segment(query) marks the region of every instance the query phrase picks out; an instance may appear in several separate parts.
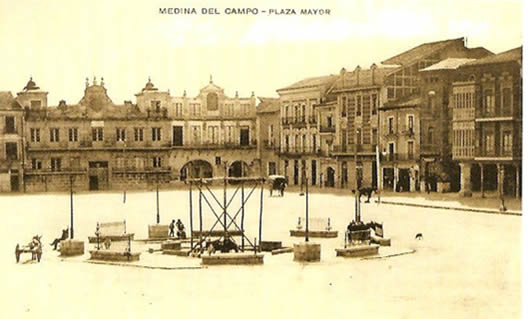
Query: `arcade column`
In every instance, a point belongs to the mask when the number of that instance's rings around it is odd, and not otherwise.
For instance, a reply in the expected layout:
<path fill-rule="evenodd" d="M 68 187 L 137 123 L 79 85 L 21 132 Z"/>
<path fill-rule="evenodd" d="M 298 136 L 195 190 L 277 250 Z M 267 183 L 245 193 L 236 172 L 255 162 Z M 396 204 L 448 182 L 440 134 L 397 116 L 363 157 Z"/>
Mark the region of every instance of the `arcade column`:
<path fill-rule="evenodd" d="M 469 163 L 460 163 L 461 170 L 460 171 L 461 176 L 460 177 L 461 184 L 461 188 L 459 192 L 459 195 L 465 197 L 470 197 L 472 196 L 471 187 L 471 164 Z"/>

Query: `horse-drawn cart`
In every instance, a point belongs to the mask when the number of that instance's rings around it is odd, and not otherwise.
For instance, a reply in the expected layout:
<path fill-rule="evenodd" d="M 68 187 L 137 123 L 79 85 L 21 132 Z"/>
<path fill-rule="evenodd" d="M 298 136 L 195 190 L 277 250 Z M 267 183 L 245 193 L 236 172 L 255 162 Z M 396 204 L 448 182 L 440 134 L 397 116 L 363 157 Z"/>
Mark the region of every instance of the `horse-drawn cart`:
<path fill-rule="evenodd" d="M 25 245 L 21 245 L 17 243 L 15 251 L 16 262 L 18 263 L 20 260 L 20 255 L 23 253 L 31 253 L 32 259 L 30 260 L 37 260 L 37 262 L 40 262 L 42 254 L 42 247 L 41 240 L 40 240 L 42 236 L 34 236 L 32 240 L 29 244 Z"/>

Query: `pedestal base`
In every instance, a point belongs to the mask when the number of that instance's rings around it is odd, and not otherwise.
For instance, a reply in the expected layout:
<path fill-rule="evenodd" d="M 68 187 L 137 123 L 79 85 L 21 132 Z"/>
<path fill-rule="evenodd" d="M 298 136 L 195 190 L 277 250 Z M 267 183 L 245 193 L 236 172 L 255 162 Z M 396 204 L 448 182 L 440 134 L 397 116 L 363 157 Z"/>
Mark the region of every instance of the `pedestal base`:
<path fill-rule="evenodd" d="M 379 251 L 379 245 L 363 245 L 359 246 L 352 246 L 345 248 L 340 249 L 336 249 L 336 255 L 342 257 L 361 257 L 368 256 L 377 255 Z"/>
<path fill-rule="evenodd" d="M 337 238 L 338 236 L 338 231 L 308 231 L 308 237 L 317 238 Z M 295 237 L 306 237 L 306 231 L 302 230 L 290 230 L 290 236 Z"/>
<path fill-rule="evenodd" d="M 151 239 L 165 239 L 169 238 L 169 225 L 149 225 L 148 228 L 148 238 Z"/>
<path fill-rule="evenodd" d="M 228 255 L 224 254 L 220 254 L 218 255 L 206 256 L 202 256 L 202 265 L 259 265 L 263 264 L 263 260 L 264 254 L 247 254 L 249 255 L 241 254 L 232 254 Z"/>
<path fill-rule="evenodd" d="M 307 243 L 294 244 L 294 261 L 303 262 L 316 262 L 320 261 L 321 249 L 321 245 L 316 243 L 312 243 L 306 242 Z"/>
<path fill-rule="evenodd" d="M 90 251 L 91 257 L 90 259 L 96 260 L 107 261 L 139 261 L 140 257 L 140 253 L 128 253 L 112 251 L 102 250 L 92 250 L 94 251 Z"/>
<path fill-rule="evenodd" d="M 175 241 L 166 241 L 161 243 L 161 249 L 164 250 L 180 250 L 181 248 L 181 242 Z"/>
<path fill-rule="evenodd" d="M 82 241 L 70 239 L 71 240 L 64 240 L 60 242 L 60 256 L 66 256 L 64 257 L 83 255 L 84 253 L 84 241 Z"/>

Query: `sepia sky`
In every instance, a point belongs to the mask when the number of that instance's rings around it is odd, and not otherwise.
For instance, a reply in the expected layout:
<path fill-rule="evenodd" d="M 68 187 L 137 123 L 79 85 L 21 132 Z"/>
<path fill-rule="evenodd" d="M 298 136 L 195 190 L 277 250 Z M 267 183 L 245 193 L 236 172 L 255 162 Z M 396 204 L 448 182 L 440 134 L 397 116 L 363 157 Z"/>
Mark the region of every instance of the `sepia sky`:
<path fill-rule="evenodd" d="M 0 0 L 0 91 L 20 92 L 31 75 L 41 88 L 49 92 L 49 105 L 56 105 L 61 98 L 71 104 L 77 103 L 82 97 L 86 77 L 104 77 L 110 98 L 116 103 L 135 99 L 134 95 L 143 88 L 149 75 L 160 90 L 170 89 L 172 95 L 182 95 L 184 88 L 190 96 L 197 95 L 200 88 L 207 84 L 211 73 L 215 83 L 224 88 L 227 95 L 233 95 L 238 89 L 240 96 L 249 96 L 253 90 L 257 96 L 276 96 L 275 90 L 307 77 L 337 73 L 343 67 L 351 70 L 357 65 L 366 67 L 425 42 L 462 37 L 467 37 L 469 47 L 483 46 L 496 53 L 520 46 L 522 42 L 522 1 L 496 0 L 415 0 L 381 1 L 369 0 L 317 1 L 195 1 L 104 1 L 100 0 L 84 1 L 14 1 Z M 331 16 L 224 15 L 224 8 L 255 7 L 262 10 L 289 8 L 322 8 L 331 10 Z M 216 7 L 222 15 L 163 15 L 158 13 L 160 7 L 192 8 Z"/>

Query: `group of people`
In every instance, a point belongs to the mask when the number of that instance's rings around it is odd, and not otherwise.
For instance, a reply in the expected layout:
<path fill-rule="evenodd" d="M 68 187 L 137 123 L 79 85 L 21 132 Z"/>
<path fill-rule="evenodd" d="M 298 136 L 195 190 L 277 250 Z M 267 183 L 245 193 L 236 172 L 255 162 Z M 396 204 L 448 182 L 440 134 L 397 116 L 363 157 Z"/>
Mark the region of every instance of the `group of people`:
<path fill-rule="evenodd" d="M 185 228 L 183 223 L 179 218 L 177 221 L 173 220 L 172 221 L 169 226 L 169 237 L 175 237 L 175 229 L 177 229 L 176 236 L 179 239 L 185 239 L 186 237 Z"/>

